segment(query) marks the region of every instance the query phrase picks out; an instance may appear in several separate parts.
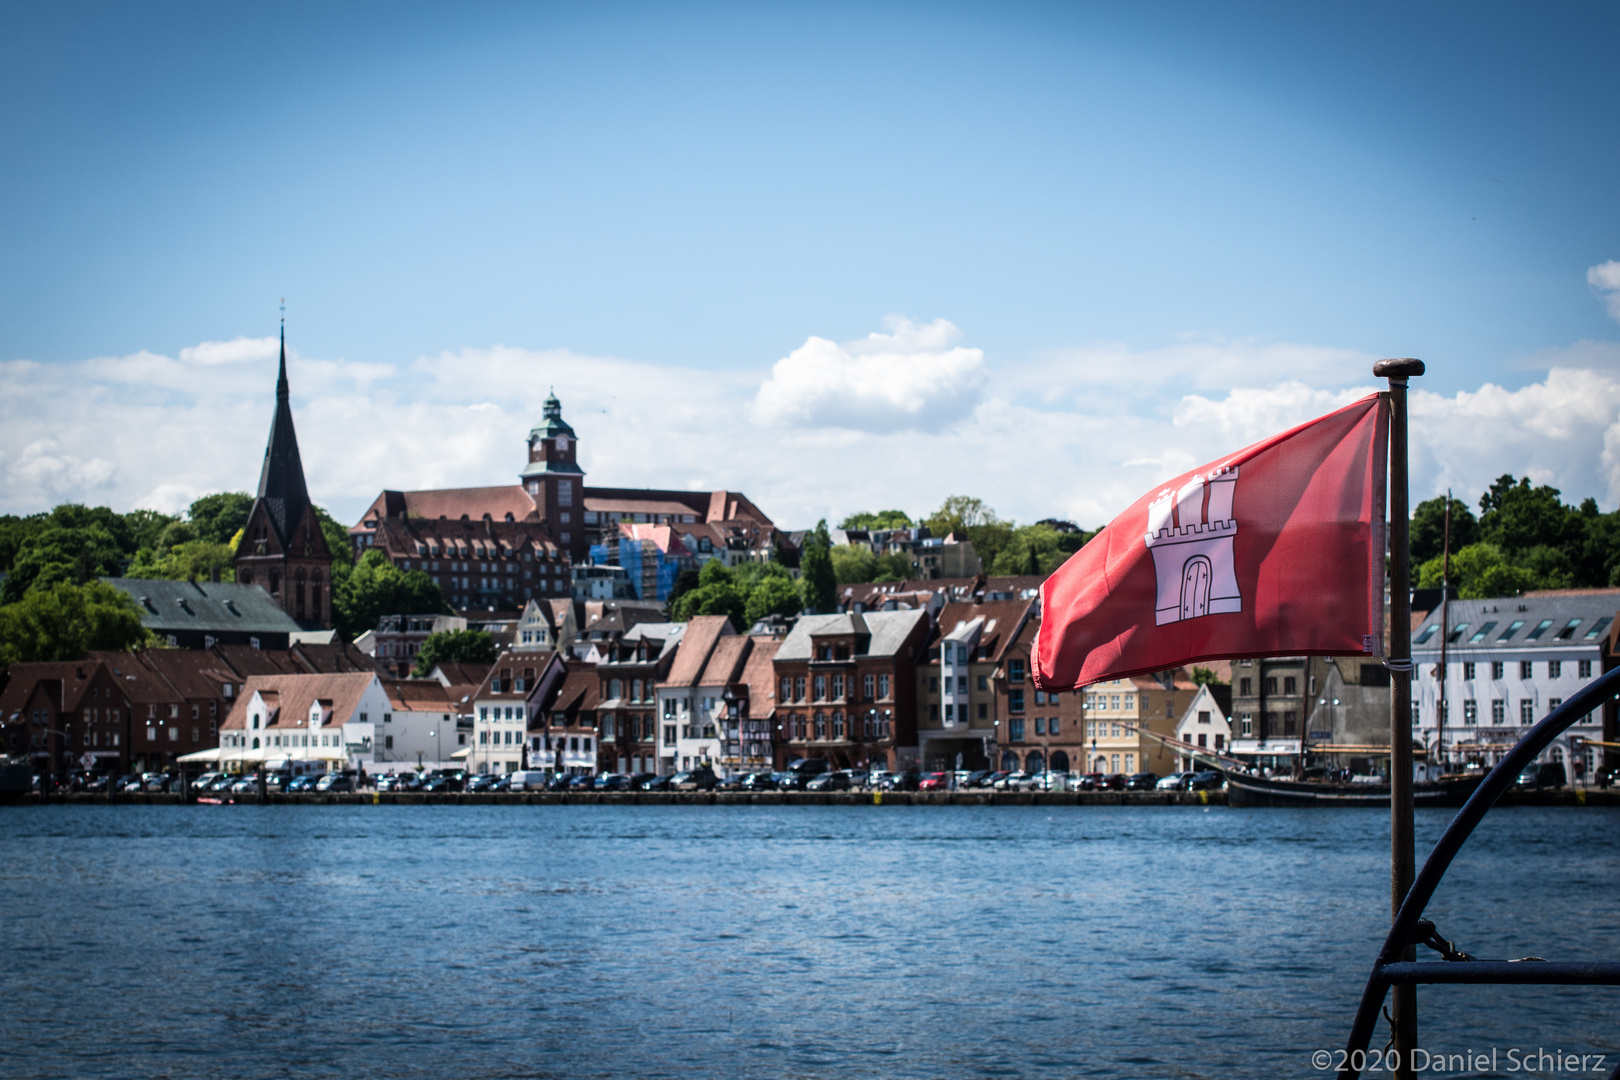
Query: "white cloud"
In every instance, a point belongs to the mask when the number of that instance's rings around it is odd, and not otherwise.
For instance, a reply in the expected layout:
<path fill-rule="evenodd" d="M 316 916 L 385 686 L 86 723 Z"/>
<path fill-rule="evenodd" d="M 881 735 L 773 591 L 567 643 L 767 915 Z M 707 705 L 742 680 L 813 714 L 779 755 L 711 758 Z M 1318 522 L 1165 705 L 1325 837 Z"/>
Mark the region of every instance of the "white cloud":
<path fill-rule="evenodd" d="M 840 344 L 814 336 L 786 357 L 778 360 L 756 395 L 753 410 L 754 421 L 763 426 L 834 427 L 873 432 L 925 429 L 944 426 L 963 418 L 977 402 L 985 377 L 983 350 L 955 345 L 962 332 L 944 318 L 920 325 L 898 316 L 888 319 L 889 333 L 871 333 L 866 339 Z"/>
<path fill-rule="evenodd" d="M 1587 272 L 1587 281 L 1595 290 L 1604 295 L 1609 314 L 1620 321 L 1620 261 L 1612 260 L 1590 267 Z"/>
<path fill-rule="evenodd" d="M 713 371 L 510 346 L 465 349 L 391 365 L 288 356 L 295 417 L 311 492 L 341 520 L 353 521 L 379 490 L 513 483 L 525 460 L 525 438 L 553 387 L 580 439 L 581 462 L 593 485 L 744 490 L 785 528 L 861 509 L 896 507 L 925 514 L 951 494 L 978 495 L 1003 515 L 1024 521 L 1057 515 L 1094 528 L 1162 480 L 1374 391 L 1362 354 L 1310 346 L 1196 342 L 1146 350 L 1109 346 L 1089 398 L 1078 376 L 1052 401 L 1024 366 L 994 366 L 947 321 L 919 325 L 896 320 L 882 333 L 832 349 L 819 370 L 847 380 L 843 391 L 796 412 L 773 400 L 802 375 L 799 358 L 818 338 L 769 370 Z M 146 353 L 60 364 L 0 363 L 0 512 L 28 513 L 68 500 L 178 510 L 202 493 L 255 487 L 274 403 L 275 353 L 261 344 L 238 360 L 211 362 Z M 1555 484 L 1571 501 L 1592 495 L 1608 509 L 1620 501 L 1620 372 L 1564 362 L 1519 390 L 1492 385 L 1448 396 L 1418 389 L 1412 392 L 1412 495 L 1419 500 L 1450 487 L 1470 502 L 1502 472 Z M 935 374 L 949 364 L 973 388 L 971 397 L 906 397 L 860 366 L 873 356 Z M 1257 364 L 1271 373 L 1268 379 L 1211 388 L 1209 371 L 1253 371 Z M 1125 385 L 1131 401 L 1103 409 L 1115 385 Z M 914 420 L 899 406 L 920 399 Z"/>
<path fill-rule="evenodd" d="M 279 341 L 276 337 L 254 338 L 239 337 L 227 342 L 206 341 L 194 346 L 182 348 L 179 353 L 179 359 L 183 364 L 204 366 L 250 362 L 277 358 L 279 354 Z"/>

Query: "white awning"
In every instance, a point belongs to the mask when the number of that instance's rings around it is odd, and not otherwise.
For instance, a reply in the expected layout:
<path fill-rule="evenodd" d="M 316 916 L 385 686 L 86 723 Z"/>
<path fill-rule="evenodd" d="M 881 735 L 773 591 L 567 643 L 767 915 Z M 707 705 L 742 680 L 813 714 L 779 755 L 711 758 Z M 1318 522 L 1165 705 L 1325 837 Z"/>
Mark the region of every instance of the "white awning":
<path fill-rule="evenodd" d="M 450 757 L 454 760 L 464 760 L 471 755 L 474 748 L 470 746 L 454 752 Z"/>
<path fill-rule="evenodd" d="M 220 760 L 222 750 L 218 748 L 212 748 L 182 755 L 177 758 L 177 762 L 182 764 L 199 763 L 214 763 Z"/>

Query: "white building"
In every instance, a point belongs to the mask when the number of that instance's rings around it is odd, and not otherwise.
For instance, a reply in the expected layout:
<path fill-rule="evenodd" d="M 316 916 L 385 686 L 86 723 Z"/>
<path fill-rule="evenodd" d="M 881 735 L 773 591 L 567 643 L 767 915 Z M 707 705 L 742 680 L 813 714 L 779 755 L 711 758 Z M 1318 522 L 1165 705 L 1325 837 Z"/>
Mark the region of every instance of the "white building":
<path fill-rule="evenodd" d="M 344 673 L 340 674 L 293 674 L 249 677 L 221 727 L 220 761 L 226 769 L 246 771 L 260 767 L 312 771 L 305 767 L 316 764 L 325 769 L 373 769 L 376 730 L 391 707 L 380 679 L 373 673 Z"/>
<path fill-rule="evenodd" d="M 722 721 L 724 712 L 723 686 L 702 686 L 703 676 L 716 645 L 723 639 L 736 636 L 726 616 L 697 616 L 690 620 L 679 644 L 668 675 L 657 687 L 659 741 L 658 746 L 658 772 L 668 774 L 705 764 L 717 766 L 723 755 Z"/>
<path fill-rule="evenodd" d="M 1443 757 L 1454 768 L 1465 762 L 1487 767 L 1496 763 L 1528 729 L 1604 670 L 1620 595 L 1620 589 L 1535 591 L 1518 598 L 1450 601 L 1446 640 L 1445 709 L 1441 715 L 1439 674 L 1442 608 L 1430 613 L 1413 637 L 1413 741 L 1431 749 L 1431 761 Z M 1580 782 L 1592 776 L 1602 761 L 1601 748 L 1585 745 L 1586 740 L 1603 740 L 1611 702 L 1561 734 L 1538 761 L 1563 764 L 1567 779 Z"/>
<path fill-rule="evenodd" d="M 458 729 L 455 708 L 447 687 L 437 680 L 390 680 L 382 683 L 391 707 L 382 714 L 382 723 L 377 726 L 374 754 L 377 766 L 385 771 L 391 766 L 428 769 L 449 767 L 455 763 L 454 755 L 468 745 L 469 732 Z"/>
<path fill-rule="evenodd" d="M 1227 708 L 1222 703 L 1222 698 L 1230 703 L 1230 687 L 1217 688 L 1207 684 L 1201 685 L 1179 720 L 1174 735 L 1179 742 L 1192 745 L 1213 755 L 1225 753 L 1231 741 L 1231 726 Z M 1197 762 L 1192 751 L 1178 746 L 1178 768 L 1182 771 L 1192 771 L 1205 767 Z"/>
<path fill-rule="evenodd" d="M 526 740 L 531 721 L 564 675 L 564 668 L 558 653 L 514 650 L 501 655 L 473 696 L 474 718 L 471 745 L 465 749 L 465 758 L 471 771 L 508 773 L 524 768 L 528 755 Z"/>

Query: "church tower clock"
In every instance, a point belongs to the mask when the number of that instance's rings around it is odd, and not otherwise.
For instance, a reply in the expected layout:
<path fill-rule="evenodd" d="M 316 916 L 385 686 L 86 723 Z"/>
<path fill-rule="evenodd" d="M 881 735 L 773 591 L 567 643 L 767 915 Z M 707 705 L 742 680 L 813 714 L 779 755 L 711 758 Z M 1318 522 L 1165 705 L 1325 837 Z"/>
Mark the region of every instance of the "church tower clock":
<path fill-rule="evenodd" d="M 331 554 L 308 494 L 291 413 L 283 326 L 275 411 L 255 501 L 234 558 L 237 583 L 259 585 L 292 617 L 310 629 L 331 627 Z"/>

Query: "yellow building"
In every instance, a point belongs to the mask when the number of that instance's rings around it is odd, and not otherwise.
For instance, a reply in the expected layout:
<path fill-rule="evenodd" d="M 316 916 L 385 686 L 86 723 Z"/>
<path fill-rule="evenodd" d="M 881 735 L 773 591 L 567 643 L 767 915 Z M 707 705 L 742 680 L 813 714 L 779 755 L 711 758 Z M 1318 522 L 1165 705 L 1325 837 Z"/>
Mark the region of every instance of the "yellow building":
<path fill-rule="evenodd" d="M 1095 683 L 1085 688 L 1085 730 L 1087 771 L 1128 775 L 1149 770 L 1162 776 L 1175 770 L 1175 756 L 1166 746 L 1143 731 L 1173 738 L 1179 717 L 1184 713 L 1198 689 L 1185 669 Z"/>

